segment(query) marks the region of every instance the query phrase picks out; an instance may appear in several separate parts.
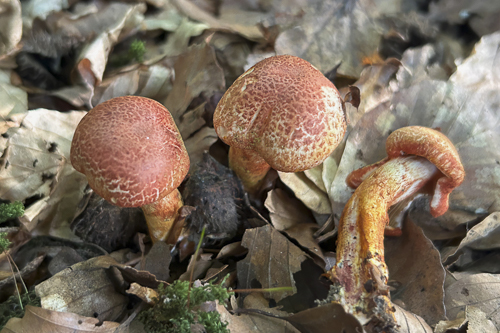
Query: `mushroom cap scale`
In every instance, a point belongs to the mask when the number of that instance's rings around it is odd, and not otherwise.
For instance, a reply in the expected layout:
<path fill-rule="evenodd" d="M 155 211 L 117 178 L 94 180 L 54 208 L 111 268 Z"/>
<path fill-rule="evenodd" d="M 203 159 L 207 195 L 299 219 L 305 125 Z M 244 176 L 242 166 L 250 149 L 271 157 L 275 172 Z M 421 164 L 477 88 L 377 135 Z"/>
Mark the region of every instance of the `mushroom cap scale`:
<path fill-rule="evenodd" d="M 214 115 L 214 126 L 219 137 L 227 144 L 238 148 L 254 150 L 274 169 L 287 172 L 295 172 L 309 169 L 321 163 L 336 147 L 343 138 L 346 127 L 346 121 L 342 100 L 335 86 L 318 70 L 308 62 L 298 57 L 285 55 L 268 58 L 258 63 L 240 76 L 226 92 L 217 106 Z"/>
<path fill-rule="evenodd" d="M 116 205 L 124 207 L 137 207 L 152 203 L 168 194 L 179 186 L 189 169 L 189 158 L 180 134 L 171 115 L 163 105 L 151 99 L 134 96 L 126 96 L 114 98 L 96 106 L 81 120 L 74 134 L 71 149 L 71 163 L 76 170 L 86 175 L 90 187 L 106 200 Z"/>

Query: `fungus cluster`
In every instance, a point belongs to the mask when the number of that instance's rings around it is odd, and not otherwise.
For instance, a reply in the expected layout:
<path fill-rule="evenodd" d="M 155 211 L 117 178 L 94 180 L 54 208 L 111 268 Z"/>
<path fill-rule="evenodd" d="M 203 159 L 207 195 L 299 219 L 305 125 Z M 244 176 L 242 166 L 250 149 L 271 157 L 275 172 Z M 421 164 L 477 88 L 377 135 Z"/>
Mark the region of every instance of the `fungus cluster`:
<path fill-rule="evenodd" d="M 384 228 L 388 225 L 389 219 L 387 212 L 391 206 L 424 190 L 432 194 L 430 205 L 431 214 L 436 217 L 445 213 L 448 208 L 448 198 L 451 191 L 462 183 L 465 173 L 456 149 L 449 139 L 439 131 L 419 126 L 411 126 L 395 130 L 386 141 L 387 158 L 379 162 L 354 171 L 347 177 L 347 184 L 357 188 L 346 205 L 340 219 L 336 254 L 337 262 L 330 272 L 333 281 L 339 285 L 339 302 L 363 323 L 367 323 L 374 312 L 374 307 L 394 318 L 394 311 L 389 298 L 388 273 L 384 258 Z"/>
<path fill-rule="evenodd" d="M 214 114 L 214 127 L 219 137 L 230 146 L 229 157 L 229 165 L 241 179 L 247 191 L 254 192 L 259 188 L 261 182 L 270 168 L 286 172 L 295 172 L 307 170 L 320 164 L 329 156 L 343 138 L 346 128 L 346 120 L 342 100 L 336 87 L 318 70 L 308 62 L 298 57 L 283 55 L 268 58 L 256 64 L 239 77 L 226 92 L 218 104 Z"/>
<path fill-rule="evenodd" d="M 76 129 L 71 146 L 71 162 L 74 168 L 85 175 L 91 188 L 104 199 L 118 206 L 125 207 L 142 207 L 153 241 L 165 240 L 177 216 L 177 211 L 182 205 L 182 198 L 177 188 L 181 183 L 189 170 L 189 158 L 180 134 L 170 113 L 163 105 L 151 99 L 134 96 L 127 96 L 114 98 L 98 105 L 84 116 Z"/>

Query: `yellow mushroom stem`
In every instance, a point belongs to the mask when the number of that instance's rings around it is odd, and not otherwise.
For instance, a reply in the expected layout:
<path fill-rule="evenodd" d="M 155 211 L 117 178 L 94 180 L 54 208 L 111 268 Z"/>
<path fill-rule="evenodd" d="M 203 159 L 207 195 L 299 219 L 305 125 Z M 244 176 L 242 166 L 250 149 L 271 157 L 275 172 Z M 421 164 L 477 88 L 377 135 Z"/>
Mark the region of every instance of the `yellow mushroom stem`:
<path fill-rule="evenodd" d="M 258 154 L 252 150 L 238 148 L 231 146 L 229 152 L 229 166 L 236 174 L 242 182 L 246 191 L 250 193 L 256 193 L 259 189 L 266 175 L 271 168 L 269 164 Z"/>
<path fill-rule="evenodd" d="M 426 158 L 415 156 L 407 156 L 393 158 L 381 164 L 361 183 L 345 206 L 340 221 L 336 255 L 337 259 L 336 265 L 330 270 L 331 278 L 339 286 L 338 301 L 345 307 L 347 311 L 354 315 L 364 324 L 368 322 L 374 313 L 374 308 L 377 307 L 377 313 L 384 312 L 394 319 L 393 309 L 390 299 L 387 285 L 388 279 L 388 271 L 384 258 L 384 229 L 388 223 L 389 219 L 387 212 L 391 206 L 413 195 L 422 189 L 428 183 L 433 184 L 441 174 L 436 167 Z"/>
<path fill-rule="evenodd" d="M 141 207 L 144 213 L 150 236 L 153 242 L 160 241 L 166 241 L 173 226 L 179 214 L 179 210 L 183 205 L 182 197 L 180 193 L 177 189 L 175 189 L 164 197 L 150 204 Z"/>

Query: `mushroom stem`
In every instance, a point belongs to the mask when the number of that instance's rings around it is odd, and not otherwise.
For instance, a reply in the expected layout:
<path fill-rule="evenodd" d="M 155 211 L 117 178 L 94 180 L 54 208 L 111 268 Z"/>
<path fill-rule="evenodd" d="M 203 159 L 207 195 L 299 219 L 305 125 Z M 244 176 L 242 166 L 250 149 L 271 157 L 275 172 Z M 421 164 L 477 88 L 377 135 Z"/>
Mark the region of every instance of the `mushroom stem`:
<path fill-rule="evenodd" d="M 246 191 L 250 193 L 256 193 L 259 189 L 267 173 L 271 168 L 269 164 L 253 150 L 237 148 L 238 147 L 231 146 L 229 150 L 229 166 L 241 180 Z"/>
<path fill-rule="evenodd" d="M 389 219 L 387 212 L 390 207 L 416 193 L 440 174 L 435 166 L 425 158 L 416 156 L 393 158 L 382 164 L 365 179 L 356 190 L 344 208 L 340 221 L 336 255 L 337 263 L 331 270 L 331 277 L 339 286 L 339 302 L 345 306 L 349 312 L 355 315 L 363 324 L 369 321 L 376 307 L 394 318 L 387 285 L 388 277 L 388 270 L 384 260 L 384 229 L 388 223 Z"/>
<path fill-rule="evenodd" d="M 170 231 L 179 214 L 178 211 L 183 205 L 181 194 L 177 189 L 175 189 L 164 197 L 150 204 L 141 206 L 145 216 L 151 238 L 153 243 L 157 241 L 163 241 L 167 240 Z"/>

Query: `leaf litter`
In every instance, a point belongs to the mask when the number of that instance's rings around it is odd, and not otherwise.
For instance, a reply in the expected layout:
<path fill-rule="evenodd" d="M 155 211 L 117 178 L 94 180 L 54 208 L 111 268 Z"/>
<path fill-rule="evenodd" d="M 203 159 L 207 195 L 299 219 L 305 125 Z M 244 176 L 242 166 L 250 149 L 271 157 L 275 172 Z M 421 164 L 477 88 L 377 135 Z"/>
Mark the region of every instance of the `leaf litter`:
<path fill-rule="evenodd" d="M 500 254 L 497 236 L 499 203 L 499 59 L 498 6 L 494 2 L 389 0 L 377 1 L 311 1 L 306 7 L 301 1 L 227 2 L 153 0 L 140 3 L 89 1 L 4 1 L 0 6 L 0 199 L 4 202 L 22 201 L 26 206 L 25 215 L 4 225 L 14 243 L 11 252 L 29 286 L 43 296 L 42 308 L 27 307 L 23 319 L 12 319 L 2 331 L 78 331 L 109 332 L 143 331 L 130 308 L 146 299 L 159 284 L 201 278 L 220 280 L 229 273 L 229 287 L 246 290 L 215 307 L 232 332 L 352 332 L 362 330 L 359 322 L 334 303 L 317 307 L 314 301 L 326 298 L 330 283 L 321 275 L 331 267 L 335 230 L 334 226 L 352 192 L 344 183 L 348 172 L 385 157 L 383 141 L 397 128 L 409 125 L 437 126 L 456 145 L 467 173 L 465 181 L 450 197 L 450 211 L 438 219 L 429 215 L 427 198 L 417 198 L 404 213 L 403 237 L 386 239 L 386 255 L 401 332 L 497 331 L 500 327 L 498 316 L 497 263 Z M 268 194 L 258 198 L 216 192 L 234 180 L 229 171 L 217 173 L 217 181 L 205 183 L 202 176 L 197 181 L 202 188 L 185 192 L 194 208 L 205 206 L 205 217 L 193 228 L 183 228 L 182 223 L 192 223 L 192 210 L 185 210 L 180 227 L 189 239 L 172 247 L 148 242 L 139 209 L 133 214 L 91 198 L 84 177 L 69 164 L 69 147 L 75 127 L 89 108 L 114 97 L 134 94 L 155 99 L 167 106 L 179 127 L 191 160 L 190 181 L 196 179 L 196 167 L 210 154 L 227 167 L 227 149 L 217 138 L 211 119 L 216 103 L 233 80 L 260 59 L 277 54 L 294 54 L 307 60 L 334 80 L 344 98 L 352 84 L 361 90 L 359 107 L 345 103 L 349 122 L 346 136 L 335 152 L 316 168 L 295 174 L 279 173 L 279 178 L 270 182 Z M 204 242 L 198 257 L 193 256 L 203 223 L 213 223 L 210 202 L 217 202 L 217 209 L 231 211 L 236 228 L 220 233 L 223 217 L 215 225 L 216 242 Z M 129 52 L 134 41 L 141 43 L 145 54 L 135 57 Z M 91 243 L 80 249 L 73 241 L 82 239 Z M 202 171 L 217 170 L 213 161 Z M 14 286 L 12 276 L 0 283 Z M 43 271 L 43 282 L 31 276 Z"/>

